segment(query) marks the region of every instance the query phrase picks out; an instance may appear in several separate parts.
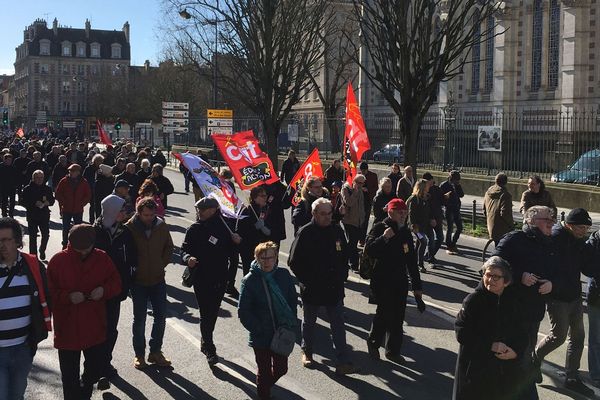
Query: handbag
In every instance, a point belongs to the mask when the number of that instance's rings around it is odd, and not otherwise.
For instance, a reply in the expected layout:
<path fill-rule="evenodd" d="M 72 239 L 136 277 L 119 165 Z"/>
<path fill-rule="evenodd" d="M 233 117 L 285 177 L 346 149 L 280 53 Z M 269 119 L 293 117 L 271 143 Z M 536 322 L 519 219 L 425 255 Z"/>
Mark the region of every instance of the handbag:
<path fill-rule="evenodd" d="M 279 355 L 287 357 L 290 355 L 293 350 L 296 338 L 295 332 L 283 326 L 276 328 L 275 319 L 273 311 L 271 297 L 266 281 L 263 276 L 262 281 L 266 293 L 268 305 L 273 325 L 274 333 L 270 346 L 270 350 Z"/>
<path fill-rule="evenodd" d="M 189 288 L 193 286 L 197 273 L 197 271 L 198 267 L 191 268 L 187 265 L 182 275 L 182 285 Z"/>

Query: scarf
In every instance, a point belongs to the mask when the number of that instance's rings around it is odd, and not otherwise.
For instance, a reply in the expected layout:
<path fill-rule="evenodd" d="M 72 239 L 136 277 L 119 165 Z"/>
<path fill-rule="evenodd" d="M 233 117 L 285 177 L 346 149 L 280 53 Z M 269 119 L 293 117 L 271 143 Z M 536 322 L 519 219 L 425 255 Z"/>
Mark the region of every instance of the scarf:
<path fill-rule="evenodd" d="M 272 271 L 268 272 L 263 271 L 257 261 L 255 259 L 251 265 L 251 272 L 255 274 L 259 274 L 260 278 L 265 280 L 269 289 L 273 309 L 273 313 L 275 317 L 275 326 L 279 327 L 283 326 L 287 328 L 295 328 L 297 321 L 294 315 L 274 278 L 274 273 L 278 267 L 275 266 Z"/>

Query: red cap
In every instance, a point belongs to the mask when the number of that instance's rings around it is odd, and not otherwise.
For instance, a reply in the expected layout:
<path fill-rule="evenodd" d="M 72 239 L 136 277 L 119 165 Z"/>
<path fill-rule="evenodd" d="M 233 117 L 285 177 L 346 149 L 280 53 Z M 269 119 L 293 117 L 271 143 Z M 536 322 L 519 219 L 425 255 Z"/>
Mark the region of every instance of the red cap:
<path fill-rule="evenodd" d="M 405 202 L 401 199 L 395 198 L 388 202 L 386 206 L 385 205 L 386 210 L 407 210 L 407 206 Z"/>

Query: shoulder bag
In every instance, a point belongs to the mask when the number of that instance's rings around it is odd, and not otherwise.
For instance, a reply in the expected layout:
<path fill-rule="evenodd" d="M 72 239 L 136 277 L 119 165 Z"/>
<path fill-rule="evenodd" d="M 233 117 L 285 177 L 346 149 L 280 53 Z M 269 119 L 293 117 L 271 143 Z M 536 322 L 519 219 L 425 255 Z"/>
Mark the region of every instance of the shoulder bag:
<path fill-rule="evenodd" d="M 287 357 L 290 355 L 293 350 L 296 338 L 295 332 L 287 328 L 282 326 L 278 328 L 276 327 L 270 292 L 265 279 L 261 276 L 266 295 L 269 309 L 273 325 L 274 333 L 270 346 L 271 351 L 279 355 Z"/>

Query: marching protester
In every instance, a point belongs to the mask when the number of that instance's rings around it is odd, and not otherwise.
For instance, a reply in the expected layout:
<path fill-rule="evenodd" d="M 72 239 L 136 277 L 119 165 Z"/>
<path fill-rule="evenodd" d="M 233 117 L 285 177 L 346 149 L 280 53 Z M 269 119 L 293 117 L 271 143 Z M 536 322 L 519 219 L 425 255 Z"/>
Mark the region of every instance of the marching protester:
<path fill-rule="evenodd" d="M 165 210 L 168 208 L 168 196 L 174 193 L 174 188 L 171 182 L 168 178 L 163 175 L 163 166 L 160 164 L 154 164 L 152 168 L 152 173 L 149 178 L 155 183 L 158 189 L 157 195 L 159 196 L 161 200 Z"/>
<path fill-rule="evenodd" d="M 394 197 L 396 197 L 398 183 L 402 177 L 402 173 L 400 171 L 400 165 L 397 163 L 393 163 L 390 167 L 390 174 L 387 176 L 390 180 L 392 185 L 392 189 L 394 193 Z"/>
<path fill-rule="evenodd" d="M 352 185 L 345 183 L 342 189 L 342 201 L 345 212 L 342 220 L 348 244 L 348 255 L 351 269 L 358 272 L 359 264 L 359 258 L 357 246 L 360 239 L 361 229 L 367 216 L 365 212 L 365 199 L 366 195 L 363 189 L 366 180 L 363 175 L 359 174 L 353 178 Z"/>
<path fill-rule="evenodd" d="M 124 172 L 115 177 L 115 182 L 122 180 L 126 181 L 130 186 L 129 195 L 131 198 L 132 202 L 135 202 L 141 182 L 139 177 L 136 173 L 136 164 L 131 162 L 126 165 L 126 168 Z"/>
<path fill-rule="evenodd" d="M 54 192 L 57 186 L 61 179 L 68 175 L 68 160 L 66 156 L 61 154 L 58 158 L 58 162 L 55 165 L 52 172 L 52 188 Z"/>
<path fill-rule="evenodd" d="M 463 228 L 462 218 L 460 213 L 461 205 L 461 198 L 464 197 L 464 193 L 460 183 L 460 172 L 455 170 L 450 171 L 448 179 L 440 185 L 440 189 L 443 195 L 445 210 L 445 217 L 447 224 L 447 228 L 445 241 L 447 254 L 454 255 L 459 254 L 457 243 Z M 456 224 L 456 229 L 454 232 L 454 227 Z"/>
<path fill-rule="evenodd" d="M 325 174 L 324 185 L 328 190 L 332 190 L 332 186 L 334 182 L 342 182 L 344 179 L 344 171 L 342 167 L 340 159 L 335 159 L 331 166 L 326 169 Z"/>
<path fill-rule="evenodd" d="M 495 178 L 495 184 L 488 189 L 484 195 L 483 210 L 487 220 L 487 226 L 490 239 L 492 239 L 496 245 L 503 236 L 514 229 L 514 223 L 512 211 L 512 196 L 506 188 L 508 179 L 505 173 L 499 173 Z"/>
<path fill-rule="evenodd" d="M 150 179 L 146 179 L 141 185 L 139 190 L 138 195 L 136 202 L 136 206 L 142 199 L 147 198 L 152 198 L 156 205 L 156 215 L 164 219 L 165 213 L 165 209 L 163 205 L 162 201 L 158 194 L 158 188 L 154 182 Z"/>
<path fill-rule="evenodd" d="M 373 202 L 373 206 L 374 224 L 381 221 L 387 217 L 387 214 L 384 208 L 395 196 L 396 198 L 393 183 L 390 177 L 380 179 L 379 184 L 379 188 L 376 194 Z"/>
<path fill-rule="evenodd" d="M 107 358 L 102 377 L 107 378 L 114 376 L 117 372 L 115 367 L 111 365 L 112 355 L 118 335 L 117 327 L 120 316 L 121 302 L 127 299 L 132 281 L 136 271 L 138 259 L 137 248 L 130 230 L 125 227 L 124 223 L 128 217 L 125 207 L 125 200 L 115 195 L 109 195 L 101 203 L 101 213 L 95 222 L 94 226 L 96 234 L 95 247 L 107 253 L 113 262 L 119 274 L 121 281 L 121 291 L 113 298 L 108 300 L 106 304 L 106 352 Z"/>
<path fill-rule="evenodd" d="M 143 159 L 140 164 L 140 168 L 137 174 L 140 179 L 141 182 L 143 182 L 151 176 L 152 172 L 152 170 L 150 162 L 148 159 Z"/>
<path fill-rule="evenodd" d="M 297 206 L 293 210 L 291 221 L 294 226 L 294 234 L 296 235 L 299 229 L 311 221 L 312 215 L 311 210 L 312 204 L 316 199 L 327 196 L 327 192 L 324 190 L 322 182 L 320 178 L 312 174 L 308 179 L 305 180 L 301 191 L 301 199 Z"/>
<path fill-rule="evenodd" d="M 158 149 L 157 149 L 155 153 L 152 157 L 152 163 L 155 164 L 160 164 L 163 168 L 166 167 L 167 163 L 167 161 L 165 157 L 160 148 Z"/>
<path fill-rule="evenodd" d="M 32 176 L 34 171 L 39 170 L 43 171 L 44 175 L 44 182 L 46 183 L 50 178 L 50 169 L 47 162 L 42 159 L 42 153 L 39 151 L 35 151 L 33 154 L 33 160 L 28 163 L 27 166 L 25 176 L 26 178 L 25 183 Z"/>
<path fill-rule="evenodd" d="M 221 303 L 223 299 L 228 281 L 228 265 L 230 256 L 235 246 L 243 242 L 239 235 L 230 231 L 222 218 L 218 201 L 211 197 L 203 197 L 195 205 L 198 220 L 187 229 L 181 248 L 183 261 L 193 272 L 193 287 L 200 314 L 200 328 L 202 340 L 201 350 L 210 366 L 214 366 L 219 360 L 213 338 L 213 334 Z"/>
<path fill-rule="evenodd" d="M 373 201 L 378 189 L 378 179 L 377 174 L 369 170 L 369 166 L 366 161 L 362 161 L 359 166 L 360 172 L 365 178 L 365 182 L 363 185 L 362 189 L 364 193 L 364 209 L 365 217 L 362 221 L 362 225 L 360 227 L 360 233 L 359 242 L 361 246 L 364 246 L 368 228 L 370 215 L 371 215 Z"/>
<path fill-rule="evenodd" d="M 529 176 L 528 183 L 528 189 L 522 193 L 520 209 L 521 213 L 525 213 L 526 210 L 533 206 L 537 205 L 549 207 L 553 211 L 553 215 L 557 216 L 557 208 L 550 193 L 545 187 L 544 181 L 537 175 Z"/>
<path fill-rule="evenodd" d="M 276 353 L 272 350 L 271 345 L 275 331 L 281 327 L 294 331 L 297 325 L 297 294 L 293 278 L 287 270 L 277 266 L 279 247 L 271 241 L 258 244 L 255 249 L 255 260 L 252 264 L 250 272 L 242 281 L 238 306 L 238 315 L 242 324 L 249 332 L 249 345 L 253 348 L 258 369 L 256 379 L 258 398 L 262 400 L 270 399 L 270 390 L 278 380 L 288 372 L 288 356 Z"/>
<path fill-rule="evenodd" d="M 426 233 L 428 237 L 428 250 L 427 261 L 434 267 L 438 262 L 435 256 L 441 247 L 444 240 L 443 223 L 444 215 L 442 207 L 443 201 L 443 195 L 440 188 L 437 185 L 431 173 L 427 172 L 423 174 L 422 178 L 427 180 L 429 185 L 428 194 L 428 202 L 430 223 Z"/>
<path fill-rule="evenodd" d="M 113 192 L 115 185 L 115 178 L 113 174 L 112 169 L 109 165 L 101 164 L 96 175 L 96 179 L 94 187 L 93 200 L 93 206 L 95 209 L 95 214 L 96 216 L 100 215 L 102 210 L 101 205 L 102 200 Z M 93 219 L 90 223 L 94 223 Z"/>
<path fill-rule="evenodd" d="M 315 363 L 313 356 L 314 340 L 314 332 L 316 325 L 317 314 L 320 308 L 324 307 L 327 313 L 337 358 L 336 373 L 342 375 L 355 373 L 359 370 L 351 361 L 350 351 L 347 344 L 344 316 L 344 283 L 348 276 L 348 247 L 344 233 L 340 226 L 332 224 L 333 208 L 329 200 L 321 198 L 315 200 L 312 204 L 313 219 L 299 230 L 291 247 L 288 264 L 299 282 L 303 307 L 302 338 L 302 365 L 307 368 L 313 368 Z"/>
<path fill-rule="evenodd" d="M 165 222 L 156 215 L 157 203 L 151 198 L 147 197 L 139 200 L 136 206 L 136 213 L 125 225 L 132 233 L 138 252 L 137 268 L 131 288 L 134 315 L 133 322 L 133 347 L 135 352 L 134 365 L 135 369 L 142 369 L 148 366 L 145 360 L 145 350 L 146 346 L 145 331 L 147 302 L 151 302 L 153 313 L 153 324 L 151 336 L 149 343 L 150 351 L 147 361 L 161 367 L 171 366 L 171 361 L 166 358 L 162 352 L 162 347 L 166 321 L 166 310 L 167 304 L 166 293 L 165 268 L 170 262 L 174 247 L 169 229 Z"/>
<path fill-rule="evenodd" d="M 60 181 L 56 189 L 55 198 L 59 204 L 62 221 L 62 245 L 64 249 L 67 245 L 68 235 L 72 222 L 75 225 L 81 224 L 83 217 L 83 208 L 91 201 L 91 192 L 90 187 L 86 179 L 81 176 L 81 166 L 75 162 L 68 167 L 69 174 Z"/>
<path fill-rule="evenodd" d="M 331 184 L 330 202 L 331 201 L 333 208 L 333 213 L 332 220 L 334 224 L 339 224 L 342 220 L 345 213 L 345 208 L 343 204 L 343 200 L 341 192 L 343 185 L 342 181 L 336 181 Z"/>
<path fill-rule="evenodd" d="M 0 182 L 2 183 L 0 186 L 0 204 L 2 215 L 2 217 L 14 217 L 15 203 L 17 188 L 21 179 L 19 172 L 13 164 L 13 155 L 9 153 L 3 155 L 3 161 L 0 165 Z"/>
<path fill-rule="evenodd" d="M 370 333 L 367 342 L 369 354 L 375 359 L 379 359 L 379 348 L 384 346 L 386 358 L 400 364 L 404 359 L 400 353 L 403 340 L 403 327 L 409 284 L 409 276 L 415 298 L 419 300 L 420 310 L 424 311 L 422 299 L 422 287 L 412 235 L 405 223 L 408 213 L 408 208 L 402 199 L 392 199 L 386 207 L 388 217 L 382 221 L 375 224 L 369 233 L 364 251 L 378 262 L 372 273 L 370 287 L 372 294 L 372 300 L 377 306 Z"/>
<path fill-rule="evenodd" d="M 38 229 L 41 235 L 41 242 L 39 248 L 39 257 L 42 261 L 46 259 L 46 250 L 50 234 L 49 226 L 50 218 L 50 207 L 54 204 L 55 199 L 51 188 L 44 183 L 44 174 L 42 170 L 37 170 L 33 173 L 31 182 L 23 190 L 21 198 L 21 204 L 26 208 L 26 215 L 29 237 L 29 254 L 38 255 L 37 239 Z"/>
<path fill-rule="evenodd" d="M 123 210 L 127 218 L 128 219 L 132 217 L 135 212 L 135 206 L 130 193 L 132 186 L 126 181 L 122 179 L 115 182 L 114 189 L 113 194 L 114 194 L 123 199 L 126 202 L 123 206 Z"/>
<path fill-rule="evenodd" d="M 27 184 L 31 176 L 31 175 L 27 176 L 27 166 L 31 160 L 28 153 L 27 149 L 21 149 L 19 152 L 19 157 L 14 159 L 13 164 L 19 173 L 20 175 L 20 179 L 17 184 L 16 191 L 19 196 L 23 186 Z"/>
<path fill-rule="evenodd" d="M 404 170 L 404 174 L 402 178 L 398 182 L 396 189 L 398 199 L 399 198 L 406 202 L 411 195 L 414 187 L 415 181 L 413 173 L 413 168 L 410 166 L 405 166 Z"/>
<path fill-rule="evenodd" d="M 179 170 L 184 178 L 184 187 L 185 193 L 189 193 L 190 189 L 189 190 L 191 181 L 193 178 L 189 172 L 189 171 L 185 166 L 183 162 L 179 162 Z"/>
<path fill-rule="evenodd" d="M 101 378 L 107 354 L 106 342 L 106 302 L 121 292 L 121 281 L 114 264 L 106 253 L 94 248 L 96 236 L 95 230 L 91 225 L 81 224 L 72 227 L 69 232 L 67 248 L 52 257 L 48 265 L 48 283 L 51 295 L 54 325 L 54 346 L 58 351 L 64 400 L 87 400 L 91 398 L 94 384 Z M 84 370 L 80 378 L 80 366 L 81 352 L 84 356 Z"/>
<path fill-rule="evenodd" d="M 426 251 L 428 246 L 428 238 L 427 234 L 431 221 L 429 213 L 429 208 L 427 201 L 429 185 L 428 181 L 424 179 L 420 179 L 415 183 L 412 194 L 406 202 L 408 209 L 408 223 L 411 230 L 416 235 L 417 253 L 417 262 L 421 272 L 427 272 L 424 264 Z"/>
<path fill-rule="evenodd" d="M 83 170 L 83 177 L 88 183 L 90 187 L 92 199 L 95 199 L 95 186 L 98 173 L 100 169 L 100 165 L 104 163 L 104 157 L 98 153 L 97 155 L 93 156 L 91 161 Z M 89 210 L 89 221 L 95 221 L 97 214 L 97 210 L 95 203 L 90 205 Z"/>
<path fill-rule="evenodd" d="M 457 359 L 453 393 L 453 400 L 477 400 L 482 399 L 503 400 L 528 398 L 523 383 L 523 374 L 519 367 L 519 359 L 526 357 L 527 341 L 527 333 L 524 329 L 524 318 L 518 296 L 511 286 L 513 278 L 508 263 L 498 256 L 493 256 L 485 262 L 482 268 L 482 279 L 476 289 L 464 299 L 462 307 L 456 318 L 455 327 L 456 336 L 460 346 Z"/>
<path fill-rule="evenodd" d="M 255 186 L 250 191 L 249 204 L 242 213 L 242 217 L 239 223 L 239 233 L 243 240 L 239 246 L 239 252 L 242 260 L 243 276 L 249 273 L 251 264 L 254 260 L 254 252 L 255 248 L 258 244 L 269 240 L 272 232 L 270 227 L 267 223 L 267 216 L 270 211 L 267 205 L 267 194 L 264 186 Z"/>
<path fill-rule="evenodd" d="M 0 317 L 0 399 L 23 399 L 27 385 L 27 381 L 37 349 L 39 343 L 48 337 L 48 331 L 52 330 L 50 310 L 50 293 L 47 286 L 45 267 L 33 256 L 19 250 L 23 245 L 21 225 L 14 219 L 2 217 L 0 221 L 0 302 L 2 306 Z"/>
<path fill-rule="evenodd" d="M 284 162 L 282 166 L 281 171 L 280 179 L 288 185 L 290 185 L 293 178 L 296 173 L 300 167 L 300 161 L 296 158 L 296 154 L 294 150 L 289 150 L 288 157 Z"/>

